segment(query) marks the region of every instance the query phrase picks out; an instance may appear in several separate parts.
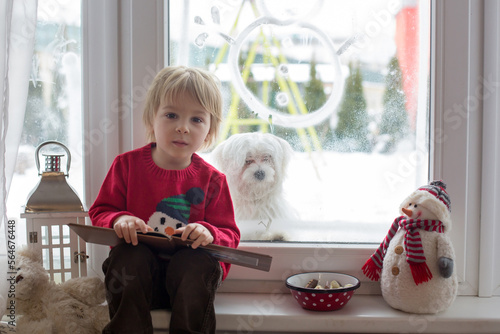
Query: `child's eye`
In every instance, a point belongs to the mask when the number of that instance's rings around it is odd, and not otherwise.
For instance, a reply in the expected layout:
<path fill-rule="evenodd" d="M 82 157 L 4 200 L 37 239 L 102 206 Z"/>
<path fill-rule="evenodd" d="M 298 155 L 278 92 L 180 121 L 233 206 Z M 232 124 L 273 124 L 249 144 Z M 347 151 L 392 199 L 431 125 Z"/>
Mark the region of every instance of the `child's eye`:
<path fill-rule="evenodd" d="M 194 121 L 192 122 L 198 123 L 202 123 L 203 121 L 203 119 L 196 117 L 192 119 Z"/>
<path fill-rule="evenodd" d="M 174 119 L 178 116 L 176 114 L 172 113 L 169 113 L 165 114 L 165 117 L 170 119 Z"/>

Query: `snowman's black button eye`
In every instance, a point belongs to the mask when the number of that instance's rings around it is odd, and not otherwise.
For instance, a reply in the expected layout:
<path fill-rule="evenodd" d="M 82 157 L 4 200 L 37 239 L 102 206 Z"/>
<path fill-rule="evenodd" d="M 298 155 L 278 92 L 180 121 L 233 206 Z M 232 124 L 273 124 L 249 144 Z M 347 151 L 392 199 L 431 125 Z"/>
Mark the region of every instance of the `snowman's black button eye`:
<path fill-rule="evenodd" d="M 412 204 L 413 203 L 409 203 L 408 207 L 409 205 L 409 208 Z"/>
<path fill-rule="evenodd" d="M 416 209 L 417 205 L 417 204 L 415 204 L 414 206 Z"/>

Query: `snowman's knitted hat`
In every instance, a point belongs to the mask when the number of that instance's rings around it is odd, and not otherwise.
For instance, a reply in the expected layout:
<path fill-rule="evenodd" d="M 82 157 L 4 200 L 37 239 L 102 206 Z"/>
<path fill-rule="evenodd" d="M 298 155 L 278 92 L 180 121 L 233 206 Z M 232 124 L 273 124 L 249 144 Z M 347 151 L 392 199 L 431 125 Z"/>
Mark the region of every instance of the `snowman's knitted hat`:
<path fill-rule="evenodd" d="M 404 214 L 401 209 L 409 203 L 417 203 L 434 213 L 439 220 L 444 224 L 446 232 L 449 232 L 451 228 L 451 201 L 446 189 L 446 184 L 442 181 L 432 181 L 429 185 L 425 185 L 420 187 L 404 200 L 400 206 L 400 212 L 403 216 Z"/>
<path fill-rule="evenodd" d="M 202 189 L 198 188 L 191 188 L 184 194 L 177 195 L 166 198 L 161 201 L 157 204 L 156 211 L 161 212 L 183 223 L 184 224 L 188 224 L 188 220 L 190 215 L 191 207 L 192 204 L 198 204 L 202 202 L 204 198 L 204 193 Z"/>

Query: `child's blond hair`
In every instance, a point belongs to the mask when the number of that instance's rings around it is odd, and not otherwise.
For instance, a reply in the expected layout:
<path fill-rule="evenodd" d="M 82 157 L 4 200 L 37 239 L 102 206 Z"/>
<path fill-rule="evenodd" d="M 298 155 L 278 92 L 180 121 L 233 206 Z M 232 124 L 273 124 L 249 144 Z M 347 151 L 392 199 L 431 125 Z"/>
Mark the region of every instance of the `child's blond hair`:
<path fill-rule="evenodd" d="M 157 74 L 149 88 L 147 95 L 143 113 L 143 121 L 146 127 L 148 142 L 156 142 L 153 127 L 154 119 L 159 108 L 163 103 L 175 101 L 178 96 L 183 93 L 189 93 L 201 105 L 210 113 L 210 130 L 207 139 L 200 149 L 208 148 L 217 138 L 222 117 L 223 103 L 219 79 L 210 72 L 196 68 L 190 68 L 183 66 L 170 66 L 163 69 Z"/>

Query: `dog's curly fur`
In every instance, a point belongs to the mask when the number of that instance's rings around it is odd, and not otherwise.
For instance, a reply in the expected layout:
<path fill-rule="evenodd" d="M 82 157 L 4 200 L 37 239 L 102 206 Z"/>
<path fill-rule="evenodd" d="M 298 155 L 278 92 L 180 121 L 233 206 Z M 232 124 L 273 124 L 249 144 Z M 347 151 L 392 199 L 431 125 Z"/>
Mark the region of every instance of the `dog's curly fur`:
<path fill-rule="evenodd" d="M 268 226 L 273 220 L 296 218 L 296 214 L 283 196 L 283 182 L 285 178 L 287 167 L 290 161 L 293 151 L 288 142 L 274 135 L 267 133 L 245 133 L 233 135 L 216 147 L 212 154 L 214 165 L 226 175 L 234 205 L 237 223 L 243 220 L 255 220 Z M 280 237 L 271 237 L 271 239 L 283 239 Z"/>

